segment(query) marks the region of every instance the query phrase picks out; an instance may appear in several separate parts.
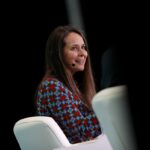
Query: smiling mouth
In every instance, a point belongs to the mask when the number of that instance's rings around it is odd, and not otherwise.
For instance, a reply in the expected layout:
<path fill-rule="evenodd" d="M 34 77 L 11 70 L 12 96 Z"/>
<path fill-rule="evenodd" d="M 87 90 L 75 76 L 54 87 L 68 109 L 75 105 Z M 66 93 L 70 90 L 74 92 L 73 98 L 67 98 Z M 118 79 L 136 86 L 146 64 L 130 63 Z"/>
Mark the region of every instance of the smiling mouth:
<path fill-rule="evenodd" d="M 83 65 L 85 62 L 85 60 L 76 60 L 75 62 L 81 65 Z"/>

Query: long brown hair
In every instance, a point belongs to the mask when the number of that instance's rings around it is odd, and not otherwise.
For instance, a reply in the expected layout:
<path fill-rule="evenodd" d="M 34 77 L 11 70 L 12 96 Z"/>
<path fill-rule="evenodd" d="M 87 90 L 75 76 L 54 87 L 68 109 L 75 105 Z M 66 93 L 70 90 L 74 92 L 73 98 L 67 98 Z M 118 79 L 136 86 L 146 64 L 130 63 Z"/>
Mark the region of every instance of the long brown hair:
<path fill-rule="evenodd" d="M 61 81 L 76 95 L 82 100 L 89 106 L 91 106 L 91 101 L 95 93 L 96 93 L 94 80 L 93 77 L 90 59 L 89 54 L 87 41 L 83 32 L 72 26 L 59 26 L 51 33 L 47 41 L 46 46 L 46 50 L 45 54 L 46 60 L 46 72 L 45 77 L 49 76 L 53 76 L 60 80 Z M 78 75 L 72 76 L 72 74 L 65 71 L 65 66 L 63 60 L 63 52 L 65 44 L 64 38 L 71 32 L 74 32 L 80 35 L 83 39 L 87 48 L 88 57 L 87 58 L 85 65 L 85 70 L 80 73 L 76 73 L 80 75 Z M 75 84 L 75 80 L 80 80 L 79 86 L 78 86 Z"/>

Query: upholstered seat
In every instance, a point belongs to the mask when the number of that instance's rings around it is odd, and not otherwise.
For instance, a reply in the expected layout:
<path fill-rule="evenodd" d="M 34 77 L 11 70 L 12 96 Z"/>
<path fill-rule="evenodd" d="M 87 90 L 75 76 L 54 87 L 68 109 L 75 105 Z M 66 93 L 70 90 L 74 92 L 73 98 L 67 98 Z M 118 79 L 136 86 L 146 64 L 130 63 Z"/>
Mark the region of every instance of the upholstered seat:
<path fill-rule="evenodd" d="M 100 146 L 102 150 L 112 150 L 111 146 L 106 136 L 106 135 L 103 134 L 93 140 L 85 142 L 74 144 L 69 143 L 68 139 L 67 138 L 61 129 L 58 125 L 54 120 L 54 119 L 50 117 L 40 116 L 35 116 L 33 117 L 29 117 L 22 119 L 18 120 L 15 124 L 13 130 L 14 128 L 14 133 L 17 140 L 21 149 L 22 150 L 54 150 L 58 149 L 65 150 L 63 149 L 72 150 L 85 150 L 83 149 L 90 150 L 91 150 L 92 147 L 95 150 L 99 150 Z"/>
<path fill-rule="evenodd" d="M 22 150 L 50 150 L 57 147 L 67 147 L 71 145 L 66 137 L 58 125 L 53 119 L 54 118 L 41 116 L 37 116 L 35 117 L 30 117 L 22 119 L 16 122 L 15 126 L 14 127 L 14 132 L 17 139 Z"/>
<path fill-rule="evenodd" d="M 95 95 L 93 99 L 92 104 L 94 110 L 99 120 L 103 131 L 107 136 L 114 150 L 136 150 L 136 145 L 135 140 L 132 123 L 130 111 L 128 101 L 129 100 L 128 97 L 127 86 L 125 85 L 119 85 L 121 86 L 116 86 L 107 88 L 102 90 Z"/>

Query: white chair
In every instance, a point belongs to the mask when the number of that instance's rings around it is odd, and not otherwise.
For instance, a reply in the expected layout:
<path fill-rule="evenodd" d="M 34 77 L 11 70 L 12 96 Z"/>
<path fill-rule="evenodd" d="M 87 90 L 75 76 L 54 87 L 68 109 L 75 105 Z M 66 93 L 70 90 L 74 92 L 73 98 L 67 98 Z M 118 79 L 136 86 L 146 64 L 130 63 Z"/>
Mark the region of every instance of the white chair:
<path fill-rule="evenodd" d="M 18 142 L 21 149 L 22 150 L 60 150 L 58 149 L 63 150 L 92 150 L 90 149 L 99 150 L 100 147 L 101 149 L 102 150 L 112 150 L 112 148 L 106 136 L 106 135 L 103 134 L 101 135 L 97 138 L 93 140 L 85 142 L 74 144 L 69 143 L 68 139 L 67 138 L 61 129 L 58 125 L 54 120 L 54 119 L 50 117 L 40 116 L 35 116 L 33 117 L 29 117 L 22 119 L 21 119 L 15 123 L 13 130 L 16 138 Z"/>
<path fill-rule="evenodd" d="M 38 116 L 34 116 L 36 117 L 28 117 L 20 120 L 15 123 L 14 128 L 14 133 L 21 149 L 22 150 L 50 150 L 57 147 L 67 147 L 71 145 L 66 137 L 56 122 L 50 117 Z"/>
<path fill-rule="evenodd" d="M 136 150 L 136 146 L 133 129 L 130 111 L 128 104 L 128 100 L 127 86 L 125 85 L 122 85 L 118 86 L 111 87 L 104 89 L 96 94 L 93 99 L 92 104 L 94 110 L 99 120 L 103 131 L 107 136 L 114 150 Z"/>

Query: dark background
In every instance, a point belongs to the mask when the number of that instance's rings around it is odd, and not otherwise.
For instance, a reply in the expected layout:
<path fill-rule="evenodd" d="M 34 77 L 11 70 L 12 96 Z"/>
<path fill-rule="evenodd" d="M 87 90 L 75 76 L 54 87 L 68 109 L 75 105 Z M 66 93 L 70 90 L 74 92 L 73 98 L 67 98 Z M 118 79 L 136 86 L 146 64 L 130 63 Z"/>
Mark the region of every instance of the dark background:
<path fill-rule="evenodd" d="M 22 118 L 35 115 L 34 102 L 34 96 L 36 88 L 44 73 L 44 50 L 47 37 L 54 28 L 59 25 L 65 25 L 69 23 L 66 10 L 65 1 L 53 1 L 49 4 L 33 3 L 34 4 L 26 3 L 16 4 L 14 3 L 4 4 L 1 21 L 2 39 L 2 66 L 3 71 L 1 73 L 2 87 L 1 114 L 3 125 L 2 129 L 5 149 L 7 146 L 17 150 L 19 147 L 13 133 L 13 127 L 16 121 Z M 148 10 L 145 3 L 144 5 L 136 3 L 111 3 L 103 4 L 96 1 L 80 1 L 83 18 L 91 55 L 92 65 L 96 80 L 97 90 L 100 90 L 101 74 L 101 67 L 100 62 L 103 52 L 112 44 L 119 45 L 120 49 L 119 54 L 123 61 L 124 74 L 129 90 L 129 101 L 131 109 L 136 138 L 139 149 L 145 149 L 147 146 L 147 137 L 149 129 L 148 124 L 149 117 L 148 116 L 148 88 L 146 87 L 148 84 L 148 50 L 148 30 Z"/>

